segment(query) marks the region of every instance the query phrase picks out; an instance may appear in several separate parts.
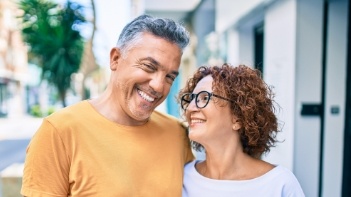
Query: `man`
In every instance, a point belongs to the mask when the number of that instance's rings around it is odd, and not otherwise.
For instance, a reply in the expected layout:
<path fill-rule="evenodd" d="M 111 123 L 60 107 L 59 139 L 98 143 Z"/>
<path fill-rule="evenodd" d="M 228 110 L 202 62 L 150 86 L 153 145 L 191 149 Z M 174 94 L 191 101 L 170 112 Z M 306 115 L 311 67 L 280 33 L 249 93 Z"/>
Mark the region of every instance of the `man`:
<path fill-rule="evenodd" d="M 41 126 L 29 144 L 26 157 L 21 194 L 25 196 L 132 196 L 181 196 L 183 171 L 184 164 L 193 159 L 187 136 L 185 130 L 177 120 L 154 110 L 166 97 L 174 80 L 177 76 L 182 53 L 189 41 L 188 34 L 185 28 L 171 20 L 142 15 L 130 22 L 123 30 L 120 36 L 116 47 L 110 51 L 110 61 L 111 77 L 107 88 L 101 96 L 95 99 L 84 101 L 63 109 L 45 118 Z"/>

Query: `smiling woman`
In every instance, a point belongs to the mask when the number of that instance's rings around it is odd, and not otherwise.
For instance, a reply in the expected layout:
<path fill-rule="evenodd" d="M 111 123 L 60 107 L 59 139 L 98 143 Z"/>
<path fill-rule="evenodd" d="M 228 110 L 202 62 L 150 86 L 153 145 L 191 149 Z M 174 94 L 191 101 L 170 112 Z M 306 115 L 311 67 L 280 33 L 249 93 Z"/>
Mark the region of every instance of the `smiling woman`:
<path fill-rule="evenodd" d="M 260 159 L 262 155 L 269 152 L 270 148 L 275 146 L 277 132 L 279 132 L 278 121 L 275 115 L 274 95 L 269 86 L 262 80 L 260 72 L 243 65 L 235 67 L 228 64 L 220 66 L 201 66 L 187 82 L 185 86 L 180 92 L 178 97 L 182 107 L 184 116 L 189 126 L 189 136 L 194 149 L 198 151 L 205 150 L 207 159 L 193 161 L 185 166 L 183 185 L 183 197 L 204 196 L 254 196 L 258 195 L 266 197 L 297 196 L 305 196 L 294 174 L 281 165 L 274 165 Z"/>

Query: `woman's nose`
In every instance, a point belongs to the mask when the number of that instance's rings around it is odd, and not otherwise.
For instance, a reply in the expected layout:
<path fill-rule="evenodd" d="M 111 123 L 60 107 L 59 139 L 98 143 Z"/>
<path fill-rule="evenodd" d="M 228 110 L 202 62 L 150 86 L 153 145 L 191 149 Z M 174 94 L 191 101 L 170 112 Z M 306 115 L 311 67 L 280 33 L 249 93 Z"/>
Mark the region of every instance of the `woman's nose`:
<path fill-rule="evenodd" d="M 198 108 L 196 104 L 196 98 L 194 98 L 194 100 L 193 98 L 187 107 L 186 110 L 189 111 L 194 111 L 198 110 Z"/>

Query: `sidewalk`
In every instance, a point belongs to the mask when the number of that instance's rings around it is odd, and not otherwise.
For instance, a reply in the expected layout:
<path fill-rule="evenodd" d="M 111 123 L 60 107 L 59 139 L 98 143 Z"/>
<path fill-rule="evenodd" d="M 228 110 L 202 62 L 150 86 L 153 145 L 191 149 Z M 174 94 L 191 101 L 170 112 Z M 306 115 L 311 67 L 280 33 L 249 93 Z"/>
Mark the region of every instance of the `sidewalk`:
<path fill-rule="evenodd" d="M 25 154 L 26 148 L 30 140 L 37 130 L 42 122 L 42 118 L 37 118 L 25 115 L 21 116 L 4 118 L 0 118 L 0 197 L 10 197 L 21 196 L 19 192 L 21 185 L 22 176 L 23 172 L 23 163 L 25 158 Z"/>
<path fill-rule="evenodd" d="M 42 118 L 36 118 L 29 116 L 22 116 L 20 117 L 4 118 L 0 118 L 0 172 L 5 168 L 15 162 L 23 162 L 25 157 L 25 151 L 28 144 L 30 140 L 42 122 Z"/>
<path fill-rule="evenodd" d="M 0 118 L 0 141 L 2 140 L 15 139 L 31 139 L 34 134 L 39 127 L 42 121 L 42 118 L 37 118 L 26 115 L 21 116 L 5 118 Z"/>

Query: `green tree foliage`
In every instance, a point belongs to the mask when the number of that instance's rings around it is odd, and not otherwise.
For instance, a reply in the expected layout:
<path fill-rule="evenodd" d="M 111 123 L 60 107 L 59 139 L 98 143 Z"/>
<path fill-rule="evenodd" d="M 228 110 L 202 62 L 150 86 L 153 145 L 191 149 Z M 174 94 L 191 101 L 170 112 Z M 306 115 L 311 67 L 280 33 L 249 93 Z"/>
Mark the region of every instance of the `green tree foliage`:
<path fill-rule="evenodd" d="M 67 91 L 70 87 L 71 83 L 71 75 L 79 70 L 83 52 L 84 40 L 79 31 L 80 25 L 86 22 L 83 13 L 83 7 L 75 2 L 67 1 L 64 6 L 63 6 L 47 0 L 21 0 L 19 3 L 20 7 L 24 12 L 22 18 L 23 23 L 22 32 L 24 40 L 29 46 L 29 61 L 39 65 L 42 69 L 42 79 L 46 80 L 57 88 L 63 106 L 66 106 L 66 97 Z"/>

